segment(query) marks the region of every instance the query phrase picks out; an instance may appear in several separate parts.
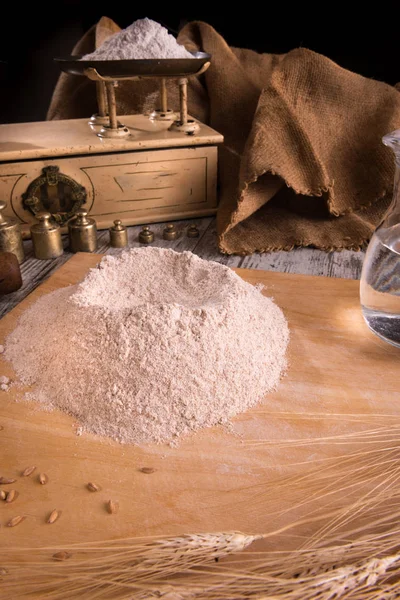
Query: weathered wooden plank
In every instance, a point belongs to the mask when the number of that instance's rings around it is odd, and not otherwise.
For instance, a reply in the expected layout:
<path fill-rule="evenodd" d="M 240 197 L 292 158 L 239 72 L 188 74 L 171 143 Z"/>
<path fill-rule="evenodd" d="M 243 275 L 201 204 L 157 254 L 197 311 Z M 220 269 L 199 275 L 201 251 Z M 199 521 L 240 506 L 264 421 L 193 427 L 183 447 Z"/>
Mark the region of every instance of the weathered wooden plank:
<path fill-rule="evenodd" d="M 210 225 L 194 251 L 198 255 L 204 259 L 216 261 L 230 267 L 235 267 L 302 274 L 355 279 L 359 279 L 365 253 L 346 250 L 328 253 L 324 251 L 311 248 L 299 248 L 288 251 L 281 251 L 249 255 L 244 257 L 221 254 L 218 249 L 217 241 L 216 220 L 212 219 Z"/>
<path fill-rule="evenodd" d="M 242 268 L 257 269 L 285 272 L 297 274 L 318 275 L 323 276 L 354 279 L 360 279 L 361 270 L 364 256 L 364 252 L 358 252 L 345 250 L 334 252 L 325 252 L 320 250 L 308 248 L 298 248 L 288 252 L 280 251 L 271 253 L 259 254 L 244 257 L 240 265 Z"/>
<path fill-rule="evenodd" d="M 219 251 L 217 242 L 216 219 L 214 217 L 209 226 L 199 241 L 194 250 L 194 253 L 207 260 L 212 260 L 233 268 L 241 266 L 242 258 L 241 256 L 227 255 L 223 254 Z"/>

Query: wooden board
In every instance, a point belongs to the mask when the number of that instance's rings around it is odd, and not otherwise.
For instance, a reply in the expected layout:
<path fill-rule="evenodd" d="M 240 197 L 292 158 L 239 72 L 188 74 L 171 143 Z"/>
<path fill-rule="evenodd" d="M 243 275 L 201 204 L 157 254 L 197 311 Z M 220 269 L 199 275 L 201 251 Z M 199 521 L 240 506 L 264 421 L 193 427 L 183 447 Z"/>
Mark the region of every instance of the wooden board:
<path fill-rule="evenodd" d="M 270 394 L 263 403 L 234 420 L 234 433 L 218 428 L 205 430 L 182 441 L 176 449 L 166 446 L 123 446 L 103 438 L 87 435 L 77 436 L 75 420 L 59 412 L 44 413 L 21 401 L 21 393 L 14 390 L 0 395 L 0 475 L 18 478 L 13 486 L 20 493 L 15 503 L 0 503 L 0 519 L 3 547 L 55 545 L 128 536 L 161 535 L 205 531 L 240 530 L 251 533 L 268 531 L 282 523 L 276 508 L 290 507 L 291 497 L 280 495 L 278 481 L 285 474 L 309 469 L 319 458 L 334 456 L 338 450 L 334 444 L 318 444 L 318 438 L 371 427 L 371 420 L 378 422 L 373 415 L 400 415 L 399 371 L 400 351 L 381 341 L 368 330 L 361 316 L 357 281 L 238 269 L 238 274 L 251 283 L 264 283 L 266 295 L 272 296 L 285 313 L 290 326 L 289 367 L 276 392 Z M 0 322 L 0 344 L 15 326 L 18 316 L 40 295 L 79 281 L 102 257 L 98 255 L 77 254 Z M 312 437 L 316 444 L 282 446 L 281 441 Z M 19 514 L 25 515 L 27 519 L 16 528 L 4 527 L 10 518 Z M 117 501 L 121 509 L 114 515 L 106 514 L 105 503 L 110 499 Z M 51 526 L 45 519 L 54 508 L 62 511 L 61 518 Z M 39 468 L 32 477 L 20 478 L 21 471 L 31 464 Z M 39 470 L 48 474 L 49 483 L 42 487 L 36 480 Z M 1 373 L 13 377 L 10 365 L 0 358 Z M 91 480 L 102 487 L 100 492 L 90 493 L 85 486 Z M 286 520 L 303 513 L 299 507 L 287 513 Z M 156 472 L 147 475 L 139 471 L 140 467 L 152 467 Z M 355 418 L 351 415 L 365 415 L 365 421 Z M 254 446 L 256 440 L 266 441 Z"/>

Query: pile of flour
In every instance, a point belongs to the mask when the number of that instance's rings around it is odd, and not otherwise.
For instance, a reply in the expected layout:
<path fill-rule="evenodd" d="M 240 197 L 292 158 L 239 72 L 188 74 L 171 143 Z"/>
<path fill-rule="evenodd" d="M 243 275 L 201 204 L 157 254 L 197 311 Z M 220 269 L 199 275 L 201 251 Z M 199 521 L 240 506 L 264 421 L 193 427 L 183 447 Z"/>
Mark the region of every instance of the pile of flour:
<path fill-rule="evenodd" d="M 92 269 L 82 283 L 55 291 L 42 297 L 21 316 L 16 328 L 6 339 L 5 358 L 11 362 L 20 381 L 34 386 L 27 398 L 40 402 L 46 409 L 61 409 L 79 420 L 82 430 L 110 437 L 123 443 L 175 442 L 179 436 L 223 422 L 253 406 L 276 387 L 286 367 L 286 352 L 289 336 L 288 326 L 282 311 L 256 287 L 245 282 L 228 267 L 201 259 L 189 252 L 178 253 L 172 250 L 150 247 L 125 251 L 117 257 L 109 256 L 103 258 L 98 268 Z"/>
<path fill-rule="evenodd" d="M 181 58 L 193 58 L 193 55 L 185 49 L 183 45 L 178 44 L 174 36 L 168 33 L 167 29 L 158 23 L 145 17 L 134 22 L 128 27 L 112 35 L 97 49 L 93 52 L 85 55 L 80 60 L 108 60 L 131 59 L 158 59 Z"/>

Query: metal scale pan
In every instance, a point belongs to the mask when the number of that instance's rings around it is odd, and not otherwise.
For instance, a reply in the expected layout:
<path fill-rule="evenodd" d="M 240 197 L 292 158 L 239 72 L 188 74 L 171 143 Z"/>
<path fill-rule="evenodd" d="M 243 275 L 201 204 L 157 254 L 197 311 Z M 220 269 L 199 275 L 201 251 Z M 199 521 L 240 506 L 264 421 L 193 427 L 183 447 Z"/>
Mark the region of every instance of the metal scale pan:
<path fill-rule="evenodd" d="M 77 75 L 86 75 L 87 69 L 95 69 L 100 76 L 116 80 L 125 78 L 129 79 L 137 77 L 183 77 L 197 74 L 208 61 L 209 63 L 212 55 L 202 52 L 193 53 L 193 58 L 163 59 L 132 59 L 110 60 L 82 60 L 79 55 L 53 59 L 58 63 L 61 70 L 67 73 Z"/>
<path fill-rule="evenodd" d="M 188 118 L 187 109 L 187 77 L 203 74 L 210 65 L 211 55 L 203 52 L 193 53 L 193 58 L 165 59 L 131 59 L 109 60 L 82 60 L 79 55 L 53 59 L 58 63 L 61 70 L 69 74 L 85 76 L 92 80 L 96 81 L 97 89 L 98 111 L 91 119 L 91 123 L 95 125 L 103 125 L 98 136 L 113 138 L 126 137 L 130 135 L 129 129 L 118 121 L 116 113 L 115 84 L 120 80 L 132 80 L 144 78 L 160 78 L 160 108 L 153 111 L 150 118 L 162 121 L 172 121 L 170 128 L 188 134 L 194 134 L 200 126 L 193 120 Z M 168 108 L 167 101 L 166 78 L 178 78 L 180 94 L 180 113 L 179 120 L 173 111 Z"/>

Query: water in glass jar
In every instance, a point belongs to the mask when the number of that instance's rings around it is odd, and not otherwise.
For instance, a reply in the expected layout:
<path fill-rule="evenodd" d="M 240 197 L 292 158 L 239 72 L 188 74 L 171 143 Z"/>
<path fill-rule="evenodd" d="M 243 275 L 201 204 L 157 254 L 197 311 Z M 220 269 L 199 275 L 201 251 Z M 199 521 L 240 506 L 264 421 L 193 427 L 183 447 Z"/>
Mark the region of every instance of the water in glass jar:
<path fill-rule="evenodd" d="M 400 347 L 400 223 L 388 228 L 379 228 L 372 237 L 365 256 L 360 283 L 360 298 L 363 315 L 370 329 L 380 337 L 396 346 Z"/>

